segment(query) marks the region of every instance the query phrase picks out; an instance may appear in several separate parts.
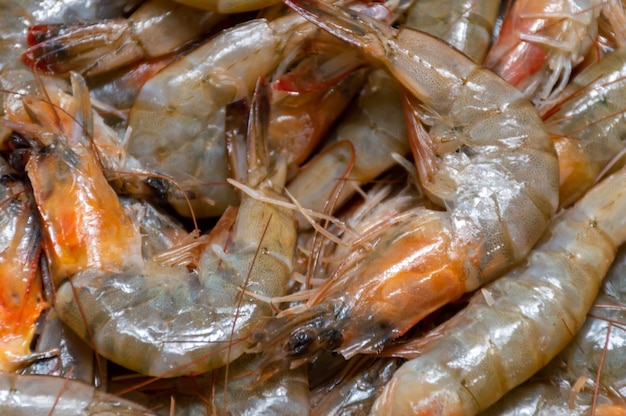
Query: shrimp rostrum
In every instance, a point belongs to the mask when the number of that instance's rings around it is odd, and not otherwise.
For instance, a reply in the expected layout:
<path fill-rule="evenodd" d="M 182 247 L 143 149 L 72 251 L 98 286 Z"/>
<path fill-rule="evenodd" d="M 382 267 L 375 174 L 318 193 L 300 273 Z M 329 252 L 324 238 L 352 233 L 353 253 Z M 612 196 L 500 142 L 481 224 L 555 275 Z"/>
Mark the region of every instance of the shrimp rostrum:
<path fill-rule="evenodd" d="M 287 312 L 258 335 L 258 349 L 277 349 L 276 357 L 300 356 L 321 348 L 334 349 L 346 357 L 365 352 L 376 352 L 389 341 L 401 335 L 430 312 L 497 277 L 513 264 L 523 259 L 545 230 L 558 204 L 558 165 L 553 146 L 533 106 L 516 90 L 494 74 L 482 68 L 438 39 L 414 30 L 392 28 L 352 11 L 307 0 L 289 0 L 289 5 L 311 21 L 356 46 L 390 71 L 408 92 L 406 103 L 409 134 L 422 184 L 430 198 L 447 207 L 447 211 L 414 208 L 413 214 L 394 224 L 367 245 L 373 248 L 361 262 L 341 267 L 308 303 L 306 308 Z M 430 114 L 422 114 L 431 127 L 428 132 L 415 116 L 419 109 L 414 103 L 413 97 L 422 101 Z"/>

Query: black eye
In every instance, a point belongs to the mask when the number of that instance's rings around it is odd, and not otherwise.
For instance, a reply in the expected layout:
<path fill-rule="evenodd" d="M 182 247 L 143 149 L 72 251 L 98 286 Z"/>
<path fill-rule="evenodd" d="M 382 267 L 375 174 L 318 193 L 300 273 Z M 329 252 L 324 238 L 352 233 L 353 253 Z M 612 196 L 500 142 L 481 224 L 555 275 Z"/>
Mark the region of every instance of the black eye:
<path fill-rule="evenodd" d="M 301 330 L 293 334 L 287 343 L 287 350 L 295 354 L 299 354 L 305 351 L 313 342 L 315 338 L 313 334 L 309 331 L 305 330 Z"/>

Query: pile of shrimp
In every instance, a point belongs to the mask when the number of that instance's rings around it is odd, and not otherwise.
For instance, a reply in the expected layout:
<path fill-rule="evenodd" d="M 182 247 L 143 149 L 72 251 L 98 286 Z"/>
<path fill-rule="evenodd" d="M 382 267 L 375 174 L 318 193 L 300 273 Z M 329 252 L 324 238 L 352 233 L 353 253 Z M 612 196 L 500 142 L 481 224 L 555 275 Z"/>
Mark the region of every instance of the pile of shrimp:
<path fill-rule="evenodd" d="M 527 414 L 626 415 L 626 379 L 623 371 L 626 322 L 626 166 L 626 4 L 617 0 L 508 1 L 482 0 L 147 0 L 85 1 L 0 0 L 0 403 L 2 415 L 492 415 Z"/>

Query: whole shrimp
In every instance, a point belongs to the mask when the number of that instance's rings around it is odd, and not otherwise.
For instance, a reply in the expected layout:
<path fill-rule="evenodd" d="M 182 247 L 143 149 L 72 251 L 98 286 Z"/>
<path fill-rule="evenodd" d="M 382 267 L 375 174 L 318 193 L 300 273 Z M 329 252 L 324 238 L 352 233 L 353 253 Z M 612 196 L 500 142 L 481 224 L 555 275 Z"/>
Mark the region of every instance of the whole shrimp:
<path fill-rule="evenodd" d="M 63 285 L 57 290 L 56 305 L 63 320 L 102 355 L 128 368 L 148 375 L 172 377 L 177 375 L 198 374 L 226 364 L 242 354 L 245 340 L 253 325 L 262 316 L 272 315 L 273 311 L 266 298 L 283 295 L 291 275 L 296 241 L 295 218 L 290 210 L 244 196 L 238 209 L 228 209 L 211 233 L 210 240 L 199 261 L 197 272 L 191 272 L 185 267 L 168 267 L 148 260 L 141 270 L 112 273 L 94 268 L 74 275 L 70 282 Z M 267 118 L 266 90 L 260 83 L 251 110 L 248 138 L 248 161 L 247 184 L 268 198 L 280 200 L 285 177 L 284 159 L 279 159 L 272 170 L 264 146 L 264 122 Z"/>
<path fill-rule="evenodd" d="M 492 34 L 500 6 L 500 0 L 473 0 L 455 1 L 417 0 L 409 7 L 404 24 L 408 27 L 428 33 L 443 40 L 465 54 L 476 63 L 482 63 L 489 49 Z"/>
<path fill-rule="evenodd" d="M 168 0 L 152 0 L 143 4 L 127 19 L 122 18 L 103 20 L 93 23 L 53 24 L 41 24 L 30 26 L 27 38 L 30 46 L 21 56 L 22 61 L 28 66 L 48 74 L 60 74 L 75 70 L 86 76 L 94 76 L 120 67 L 142 59 L 154 58 L 174 52 L 185 44 L 211 30 L 214 25 L 223 20 L 225 16 L 210 12 L 205 12 L 178 4 Z"/>
<path fill-rule="evenodd" d="M 221 32 L 183 58 L 168 66 L 144 84 L 131 109 L 129 119 L 128 153 L 137 159 L 145 169 L 171 177 L 184 189 L 184 195 L 179 188 L 164 182 L 157 188 L 166 195 L 169 202 L 179 213 L 190 216 L 192 211 L 197 217 L 219 216 L 228 205 L 237 205 L 237 196 L 225 181 L 229 176 L 224 139 L 224 114 L 227 103 L 250 96 L 258 76 L 270 73 L 299 42 L 317 30 L 297 15 L 290 14 L 269 22 L 264 19 L 251 20 Z"/>
<path fill-rule="evenodd" d="M 417 208 L 402 220 L 391 225 L 363 250 L 371 250 L 363 261 L 339 269 L 306 305 L 271 322 L 255 334 L 258 344 L 252 347 L 259 350 L 273 349 L 276 359 L 305 356 L 320 348 L 336 350 L 348 358 L 357 353 L 378 351 L 389 341 L 401 335 L 430 312 L 497 277 L 512 264 L 524 258 L 545 229 L 558 204 L 558 166 L 553 146 L 533 106 L 505 81 L 474 63 L 439 40 L 408 28 L 397 30 L 353 12 L 314 1 L 289 1 L 289 5 L 317 24 L 359 47 L 386 66 L 401 84 L 435 113 L 429 135 L 422 133 L 412 139 L 422 185 L 428 194 L 450 209 L 446 212 Z"/>
<path fill-rule="evenodd" d="M 562 93 L 555 98 L 553 106 L 543 110 L 546 128 L 552 136 L 557 151 L 560 169 L 560 206 L 571 205 L 592 186 L 601 172 L 613 157 L 619 154 L 625 146 L 626 125 L 625 121 L 626 97 L 624 90 L 626 86 L 626 49 L 619 49 L 607 55 L 600 61 L 588 67 L 574 78 Z"/>
<path fill-rule="evenodd" d="M 523 411 L 531 411 L 535 414 L 540 412 L 556 414 L 557 409 L 561 414 L 578 415 L 588 414 L 593 407 L 596 416 L 604 413 L 599 409 L 621 408 L 622 412 L 626 411 L 626 379 L 623 372 L 626 346 L 626 332 L 624 326 L 626 319 L 626 247 L 622 244 L 605 279 L 600 292 L 582 327 L 571 342 L 540 372 L 527 381 L 510 392 L 486 411 L 486 415 L 519 414 Z"/>
<path fill-rule="evenodd" d="M 151 411 L 136 404 L 112 395 L 104 393 L 83 382 L 51 376 L 22 375 L 0 372 L 0 414 L 7 416 L 156 416 Z"/>
<path fill-rule="evenodd" d="M 403 117 L 400 88 L 393 79 L 382 69 L 368 71 L 366 81 L 355 104 L 339 122 L 322 151 L 303 167 L 288 184 L 287 189 L 302 206 L 320 212 L 324 210 L 324 206 L 339 185 L 342 189 L 333 204 L 334 209 L 339 208 L 354 195 L 358 186 L 374 179 L 396 163 L 392 153 L 404 155 L 410 151 Z M 304 228 L 309 225 L 303 217 L 298 215 L 299 227 Z"/>
<path fill-rule="evenodd" d="M 567 85 L 574 67 L 581 62 L 594 43 L 597 35 L 597 21 L 606 0 L 571 0 L 549 1 L 520 0 L 515 2 L 503 22 L 500 32 L 485 61 L 485 66 L 493 71 L 518 88 L 538 105 L 546 101 L 559 92 Z"/>
<path fill-rule="evenodd" d="M 418 357 L 402 365 L 375 403 L 371 414 L 416 414 L 420 415 L 443 414 L 473 415 L 489 407 L 507 392 L 527 379 L 544 366 L 564 348 L 584 322 L 619 246 L 626 240 L 626 217 L 622 214 L 626 208 L 626 167 L 591 189 L 577 204 L 556 218 L 545 238 L 530 254 L 526 262 L 475 294 L 465 309 L 418 341 L 416 349 Z"/>
<path fill-rule="evenodd" d="M 171 413 L 163 412 L 163 416 L 175 415 L 180 416 L 197 415 L 253 415 L 257 414 L 278 415 L 308 415 L 310 410 L 308 381 L 306 368 L 287 369 L 261 381 L 256 378 L 258 369 L 263 360 L 263 356 L 246 354 L 225 367 L 220 368 L 204 374 L 195 378 L 199 390 L 192 396 L 185 397 L 177 394 L 174 407 L 166 403 L 165 409 L 169 409 Z M 152 407 L 152 402 L 147 402 Z"/>
<path fill-rule="evenodd" d="M 30 187 L 17 178 L 17 173 L 12 170 L 4 159 L 0 157 L 0 276 L 2 289 L 0 295 L 0 371 L 16 370 L 30 357 L 30 347 L 35 333 L 37 320 L 47 305 L 43 298 L 43 289 L 38 267 L 39 257 L 41 250 L 41 233 L 35 204 Z"/>

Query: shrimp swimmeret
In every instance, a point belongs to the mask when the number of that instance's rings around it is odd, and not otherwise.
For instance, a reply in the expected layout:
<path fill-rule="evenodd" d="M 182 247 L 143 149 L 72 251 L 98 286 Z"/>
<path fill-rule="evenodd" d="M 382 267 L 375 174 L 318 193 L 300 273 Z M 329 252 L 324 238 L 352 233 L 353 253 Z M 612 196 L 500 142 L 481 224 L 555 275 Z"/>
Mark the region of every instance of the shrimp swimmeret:
<path fill-rule="evenodd" d="M 284 356 L 301 358 L 322 348 L 338 351 L 347 358 L 359 353 L 376 352 L 388 342 L 404 333 L 427 314 L 494 279 L 514 263 L 523 259 L 545 230 L 558 205 L 558 164 L 553 145 L 535 109 L 519 92 L 494 74 L 482 68 L 438 39 L 410 29 L 397 30 L 355 12 L 309 0 L 292 0 L 289 5 L 311 21 L 354 45 L 386 67 L 405 88 L 435 114 L 427 117 L 432 124 L 428 133 L 415 118 L 416 109 L 412 98 L 407 98 L 407 116 L 412 121 L 409 132 L 421 181 L 429 197 L 450 209 L 442 211 L 415 208 L 414 214 L 391 226 L 367 246 L 374 247 L 364 260 L 350 267 L 341 267 L 304 307 L 288 311 L 256 332 L 254 351 L 273 351 L 274 360 L 282 363 Z"/>

